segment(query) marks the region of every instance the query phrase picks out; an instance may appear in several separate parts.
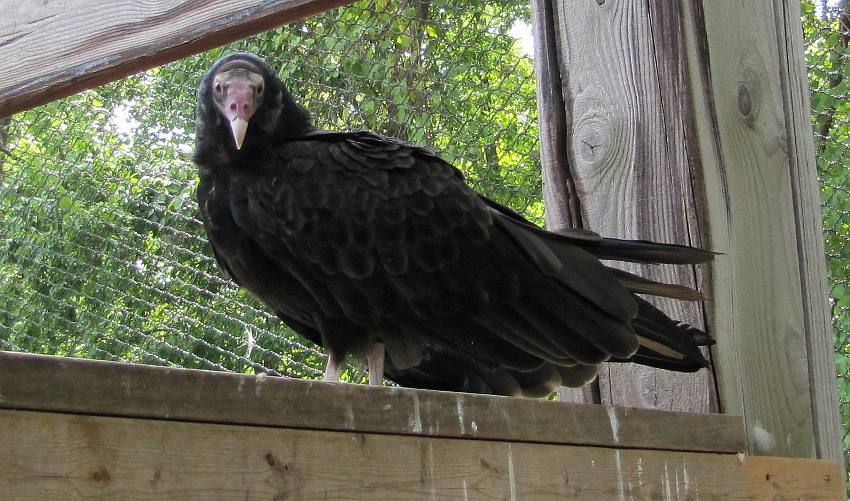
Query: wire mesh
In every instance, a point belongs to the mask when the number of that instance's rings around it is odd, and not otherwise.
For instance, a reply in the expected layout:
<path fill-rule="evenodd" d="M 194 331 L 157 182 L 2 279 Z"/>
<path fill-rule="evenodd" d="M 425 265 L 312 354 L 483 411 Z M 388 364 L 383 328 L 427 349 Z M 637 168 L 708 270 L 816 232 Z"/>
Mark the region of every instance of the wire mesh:
<path fill-rule="evenodd" d="M 264 56 L 299 100 L 313 113 L 316 125 L 333 130 L 368 129 L 435 148 L 466 173 L 472 185 L 540 221 L 542 214 L 534 79 L 531 62 L 512 33 L 528 31 L 529 10 L 526 1 L 496 2 L 368 0 L 117 81 L 0 121 L 0 349 L 175 366 L 302 377 L 319 376 L 326 360 L 322 352 L 293 333 L 221 272 L 213 259 L 193 201 L 197 177 L 192 158 L 196 88 L 206 69 L 221 55 L 241 49 Z M 342 378 L 359 381 L 364 377 L 362 368 L 350 366 Z"/>
<path fill-rule="evenodd" d="M 816 144 L 821 195 L 830 301 L 835 339 L 835 355 L 845 458 L 850 464 L 850 168 L 850 77 L 850 54 L 847 49 L 850 38 L 850 6 L 847 1 L 820 0 L 803 3 L 803 21 L 811 95 L 813 124 Z"/>

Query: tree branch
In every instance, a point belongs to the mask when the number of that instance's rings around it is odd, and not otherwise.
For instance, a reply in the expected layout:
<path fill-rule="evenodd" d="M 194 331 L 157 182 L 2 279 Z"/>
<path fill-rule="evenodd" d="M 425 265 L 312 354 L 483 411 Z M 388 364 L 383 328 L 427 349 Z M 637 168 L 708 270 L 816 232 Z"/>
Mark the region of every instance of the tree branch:
<path fill-rule="evenodd" d="M 850 42 L 850 2 L 843 0 L 841 10 L 837 17 L 839 38 L 839 45 L 833 54 L 833 69 L 837 69 L 829 80 L 826 90 L 836 89 L 843 82 L 844 77 L 842 67 L 845 63 L 845 58 L 847 49 Z M 819 142 L 818 149 L 821 155 L 826 148 L 828 136 L 834 124 L 837 107 L 833 97 L 833 103 L 828 106 L 823 114 L 823 120 L 817 132 Z"/>

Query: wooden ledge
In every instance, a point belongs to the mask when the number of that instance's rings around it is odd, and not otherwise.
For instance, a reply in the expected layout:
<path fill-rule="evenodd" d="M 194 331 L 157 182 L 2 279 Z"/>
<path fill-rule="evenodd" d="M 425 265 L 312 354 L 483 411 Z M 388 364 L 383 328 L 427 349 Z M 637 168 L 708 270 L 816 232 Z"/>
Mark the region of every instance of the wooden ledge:
<path fill-rule="evenodd" d="M 450 438 L 465 438 L 524 442 L 725 453 L 735 453 L 747 449 L 742 418 L 716 414 L 693 414 L 456 393 L 323 382 L 87 360 L 6 352 L 0 352 L 0 408 L 8 409 L 259 426 Z"/>
<path fill-rule="evenodd" d="M 594 447 L 275 428 L 41 412 L 0 410 L 0 490 L 4 499 L 22 501 L 52 499 L 191 500 L 305 500 L 324 499 L 369 500 L 553 500 L 573 499 L 590 501 L 609 500 L 782 499 L 837 500 L 843 498 L 842 472 L 837 464 L 825 461 L 723 454 Z"/>
<path fill-rule="evenodd" d="M 729 416 L 686 414 L 454 393 L 328 383 L 0 352 L 0 491 L 14 500 L 66 499 L 412 499 L 586 499 L 838 499 L 844 496 L 841 467 L 828 461 L 731 455 L 745 445 L 741 419 Z"/>

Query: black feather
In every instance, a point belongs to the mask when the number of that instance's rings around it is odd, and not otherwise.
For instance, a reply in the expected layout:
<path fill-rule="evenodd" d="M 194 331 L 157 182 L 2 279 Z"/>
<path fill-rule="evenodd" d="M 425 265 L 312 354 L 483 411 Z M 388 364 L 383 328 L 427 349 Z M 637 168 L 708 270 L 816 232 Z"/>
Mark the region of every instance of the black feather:
<path fill-rule="evenodd" d="M 386 344 L 386 374 L 400 384 L 428 388 L 544 397 L 560 384 L 581 385 L 593 378 L 603 360 L 628 360 L 690 372 L 708 364 L 698 348 L 711 340 L 701 330 L 673 321 L 634 292 L 698 299 L 698 293 L 684 287 L 658 283 L 604 266 L 599 259 L 693 264 L 710 260 L 714 253 L 688 247 L 604 238 L 590 231 L 570 229 L 547 233 L 512 210 L 470 190 L 459 171 L 430 151 L 366 132 L 332 132 L 313 129 L 307 112 L 293 100 L 275 73 L 256 56 L 235 53 L 214 64 L 201 83 L 195 158 L 201 172 L 198 198 L 202 219 L 218 263 L 242 286 L 264 301 L 277 315 L 305 337 L 326 347 L 339 361 L 348 354 L 361 355 L 377 341 Z M 267 89 L 252 117 L 242 148 L 237 149 L 209 87 L 222 64 L 259 70 Z"/>

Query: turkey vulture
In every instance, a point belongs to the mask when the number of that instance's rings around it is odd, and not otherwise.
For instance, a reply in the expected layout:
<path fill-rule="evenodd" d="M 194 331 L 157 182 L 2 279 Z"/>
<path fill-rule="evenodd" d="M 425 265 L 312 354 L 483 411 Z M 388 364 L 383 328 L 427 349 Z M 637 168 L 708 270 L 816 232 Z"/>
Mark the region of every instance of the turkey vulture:
<path fill-rule="evenodd" d="M 709 365 L 698 348 L 713 341 L 698 329 L 671 319 L 635 293 L 696 300 L 700 293 L 686 287 L 657 283 L 604 265 L 600 259 L 655 263 L 695 264 L 711 260 L 713 253 L 691 247 L 604 238 L 585 230 L 546 231 L 466 185 L 462 173 L 430 150 L 367 132 L 331 132 L 312 127 L 308 112 L 294 100 L 274 71 L 261 59 L 251 54 L 235 53 L 218 60 L 205 75 L 199 89 L 195 160 L 201 175 L 196 199 L 217 261 L 238 284 L 260 298 L 272 311 L 302 336 L 325 347 L 329 356 L 325 379 L 334 382 L 347 355 L 367 358 L 371 383 L 380 382 L 383 374 L 403 386 L 507 395 L 545 396 L 560 385 L 581 386 L 594 378 L 601 361 L 629 361 L 677 371 L 694 371 Z"/>

